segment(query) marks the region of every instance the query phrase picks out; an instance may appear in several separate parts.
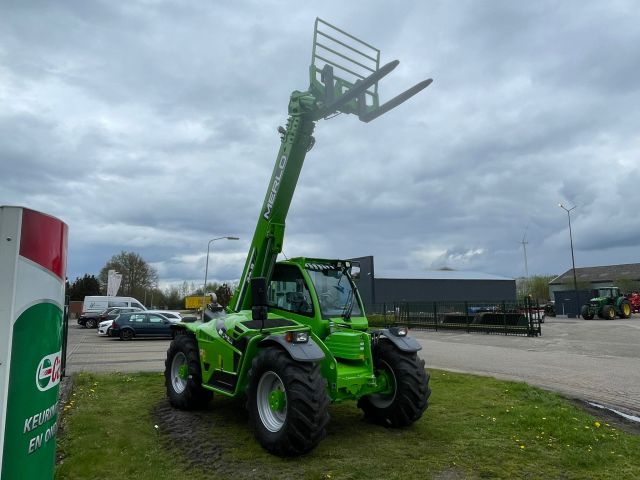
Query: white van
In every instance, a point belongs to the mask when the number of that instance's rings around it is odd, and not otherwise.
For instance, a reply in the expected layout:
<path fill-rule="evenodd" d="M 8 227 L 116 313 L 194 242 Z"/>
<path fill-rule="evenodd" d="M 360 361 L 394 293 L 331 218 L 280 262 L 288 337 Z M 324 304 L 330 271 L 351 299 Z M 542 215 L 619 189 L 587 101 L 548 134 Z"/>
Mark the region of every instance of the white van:
<path fill-rule="evenodd" d="M 142 310 L 147 310 L 137 299 L 131 297 L 105 296 L 86 296 L 84 299 L 82 315 L 89 313 L 99 313 L 111 307 L 136 307 Z"/>

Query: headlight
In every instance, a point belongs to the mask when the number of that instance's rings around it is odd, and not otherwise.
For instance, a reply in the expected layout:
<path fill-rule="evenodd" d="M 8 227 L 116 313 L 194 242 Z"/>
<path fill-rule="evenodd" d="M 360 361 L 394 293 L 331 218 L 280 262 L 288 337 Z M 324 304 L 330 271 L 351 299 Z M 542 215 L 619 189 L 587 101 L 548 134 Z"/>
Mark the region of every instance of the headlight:
<path fill-rule="evenodd" d="M 306 331 L 296 331 L 294 332 L 287 332 L 285 335 L 285 340 L 290 343 L 307 343 L 309 339 L 309 333 Z"/>
<path fill-rule="evenodd" d="M 390 327 L 389 330 L 393 335 L 401 337 L 407 336 L 408 332 L 408 328 L 404 326 L 399 326 L 397 327 Z"/>

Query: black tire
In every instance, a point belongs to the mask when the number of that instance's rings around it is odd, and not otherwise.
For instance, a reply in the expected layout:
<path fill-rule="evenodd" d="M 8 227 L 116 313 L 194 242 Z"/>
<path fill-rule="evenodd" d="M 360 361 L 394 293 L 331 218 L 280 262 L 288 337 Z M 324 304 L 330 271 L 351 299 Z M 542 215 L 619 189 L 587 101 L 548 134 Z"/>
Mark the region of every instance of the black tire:
<path fill-rule="evenodd" d="M 386 371 L 394 392 L 387 394 L 376 394 L 363 397 L 358 401 L 358 407 L 363 410 L 366 418 L 381 425 L 393 427 L 407 427 L 419 419 L 428 406 L 428 399 L 431 393 L 429 386 L 429 375 L 425 372 L 424 360 L 418 358 L 417 354 L 398 350 L 391 342 L 382 338 L 374 350 L 374 359 L 376 372 Z"/>
<path fill-rule="evenodd" d="M 589 305 L 583 305 L 581 308 L 581 316 L 586 320 L 590 320 L 594 318 L 594 312 L 589 307 Z"/>
<path fill-rule="evenodd" d="M 325 428 L 329 420 L 328 408 L 330 401 L 326 388 L 326 381 L 321 375 L 319 364 L 295 361 L 283 350 L 277 347 L 269 347 L 260 351 L 253 360 L 249 374 L 247 405 L 251 423 L 254 429 L 256 437 L 265 450 L 275 455 L 286 457 L 302 455 L 314 449 L 326 434 Z M 282 392 L 279 399 L 274 400 L 280 404 L 275 407 L 271 404 L 274 392 Z"/>
<path fill-rule="evenodd" d="M 97 327 L 97 320 L 92 318 L 88 319 L 87 319 L 85 323 L 85 327 L 88 328 L 92 329 Z"/>
<path fill-rule="evenodd" d="M 619 306 L 619 314 L 620 318 L 628 318 L 630 317 L 632 312 L 632 308 L 630 302 L 627 300 L 622 300 Z"/>
<path fill-rule="evenodd" d="M 119 336 L 120 340 L 127 341 L 131 340 L 133 339 L 135 335 L 133 330 L 129 328 L 127 328 L 120 331 Z"/>
<path fill-rule="evenodd" d="M 168 348 L 165 363 L 165 383 L 168 400 L 173 407 L 184 410 L 191 410 L 204 407 L 213 398 L 213 392 L 202 387 L 202 378 L 197 341 L 192 335 L 182 334 L 176 336 Z M 179 370 L 184 365 L 186 378 L 180 377 Z"/>
<path fill-rule="evenodd" d="M 602 317 L 607 320 L 611 320 L 615 319 L 616 315 L 616 313 L 615 308 L 611 305 L 604 305 L 602 309 Z"/>

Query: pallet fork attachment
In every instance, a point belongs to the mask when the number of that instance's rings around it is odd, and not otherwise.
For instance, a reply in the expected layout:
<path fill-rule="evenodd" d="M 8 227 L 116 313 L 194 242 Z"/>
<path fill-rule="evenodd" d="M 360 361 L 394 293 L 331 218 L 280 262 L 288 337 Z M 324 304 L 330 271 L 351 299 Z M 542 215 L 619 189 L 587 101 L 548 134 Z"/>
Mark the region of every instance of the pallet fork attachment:
<path fill-rule="evenodd" d="M 368 123 L 401 104 L 431 84 L 433 80 L 430 78 L 420 82 L 382 105 L 379 105 L 378 92 L 378 82 L 398 66 L 399 60 L 394 60 L 380 67 L 380 51 L 342 30 L 318 18 L 315 25 L 312 64 L 310 68 L 311 82 L 310 91 L 314 93 L 319 101 L 319 107 L 315 119 L 326 118 L 339 113 L 352 113 L 357 115 L 361 121 Z"/>

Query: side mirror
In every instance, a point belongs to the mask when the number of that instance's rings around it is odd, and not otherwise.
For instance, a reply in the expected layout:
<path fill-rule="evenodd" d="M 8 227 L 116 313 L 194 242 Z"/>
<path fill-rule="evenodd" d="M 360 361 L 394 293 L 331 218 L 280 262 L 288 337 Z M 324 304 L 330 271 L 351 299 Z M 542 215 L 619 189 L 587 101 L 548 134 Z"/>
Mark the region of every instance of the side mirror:
<path fill-rule="evenodd" d="M 251 279 L 252 303 L 252 320 L 260 320 L 264 323 L 267 317 L 268 312 L 267 291 L 266 277 L 257 277 Z"/>
<path fill-rule="evenodd" d="M 252 306 L 262 306 L 266 307 L 268 305 L 267 298 L 267 292 L 266 277 L 257 277 L 251 279 L 252 301 Z"/>

